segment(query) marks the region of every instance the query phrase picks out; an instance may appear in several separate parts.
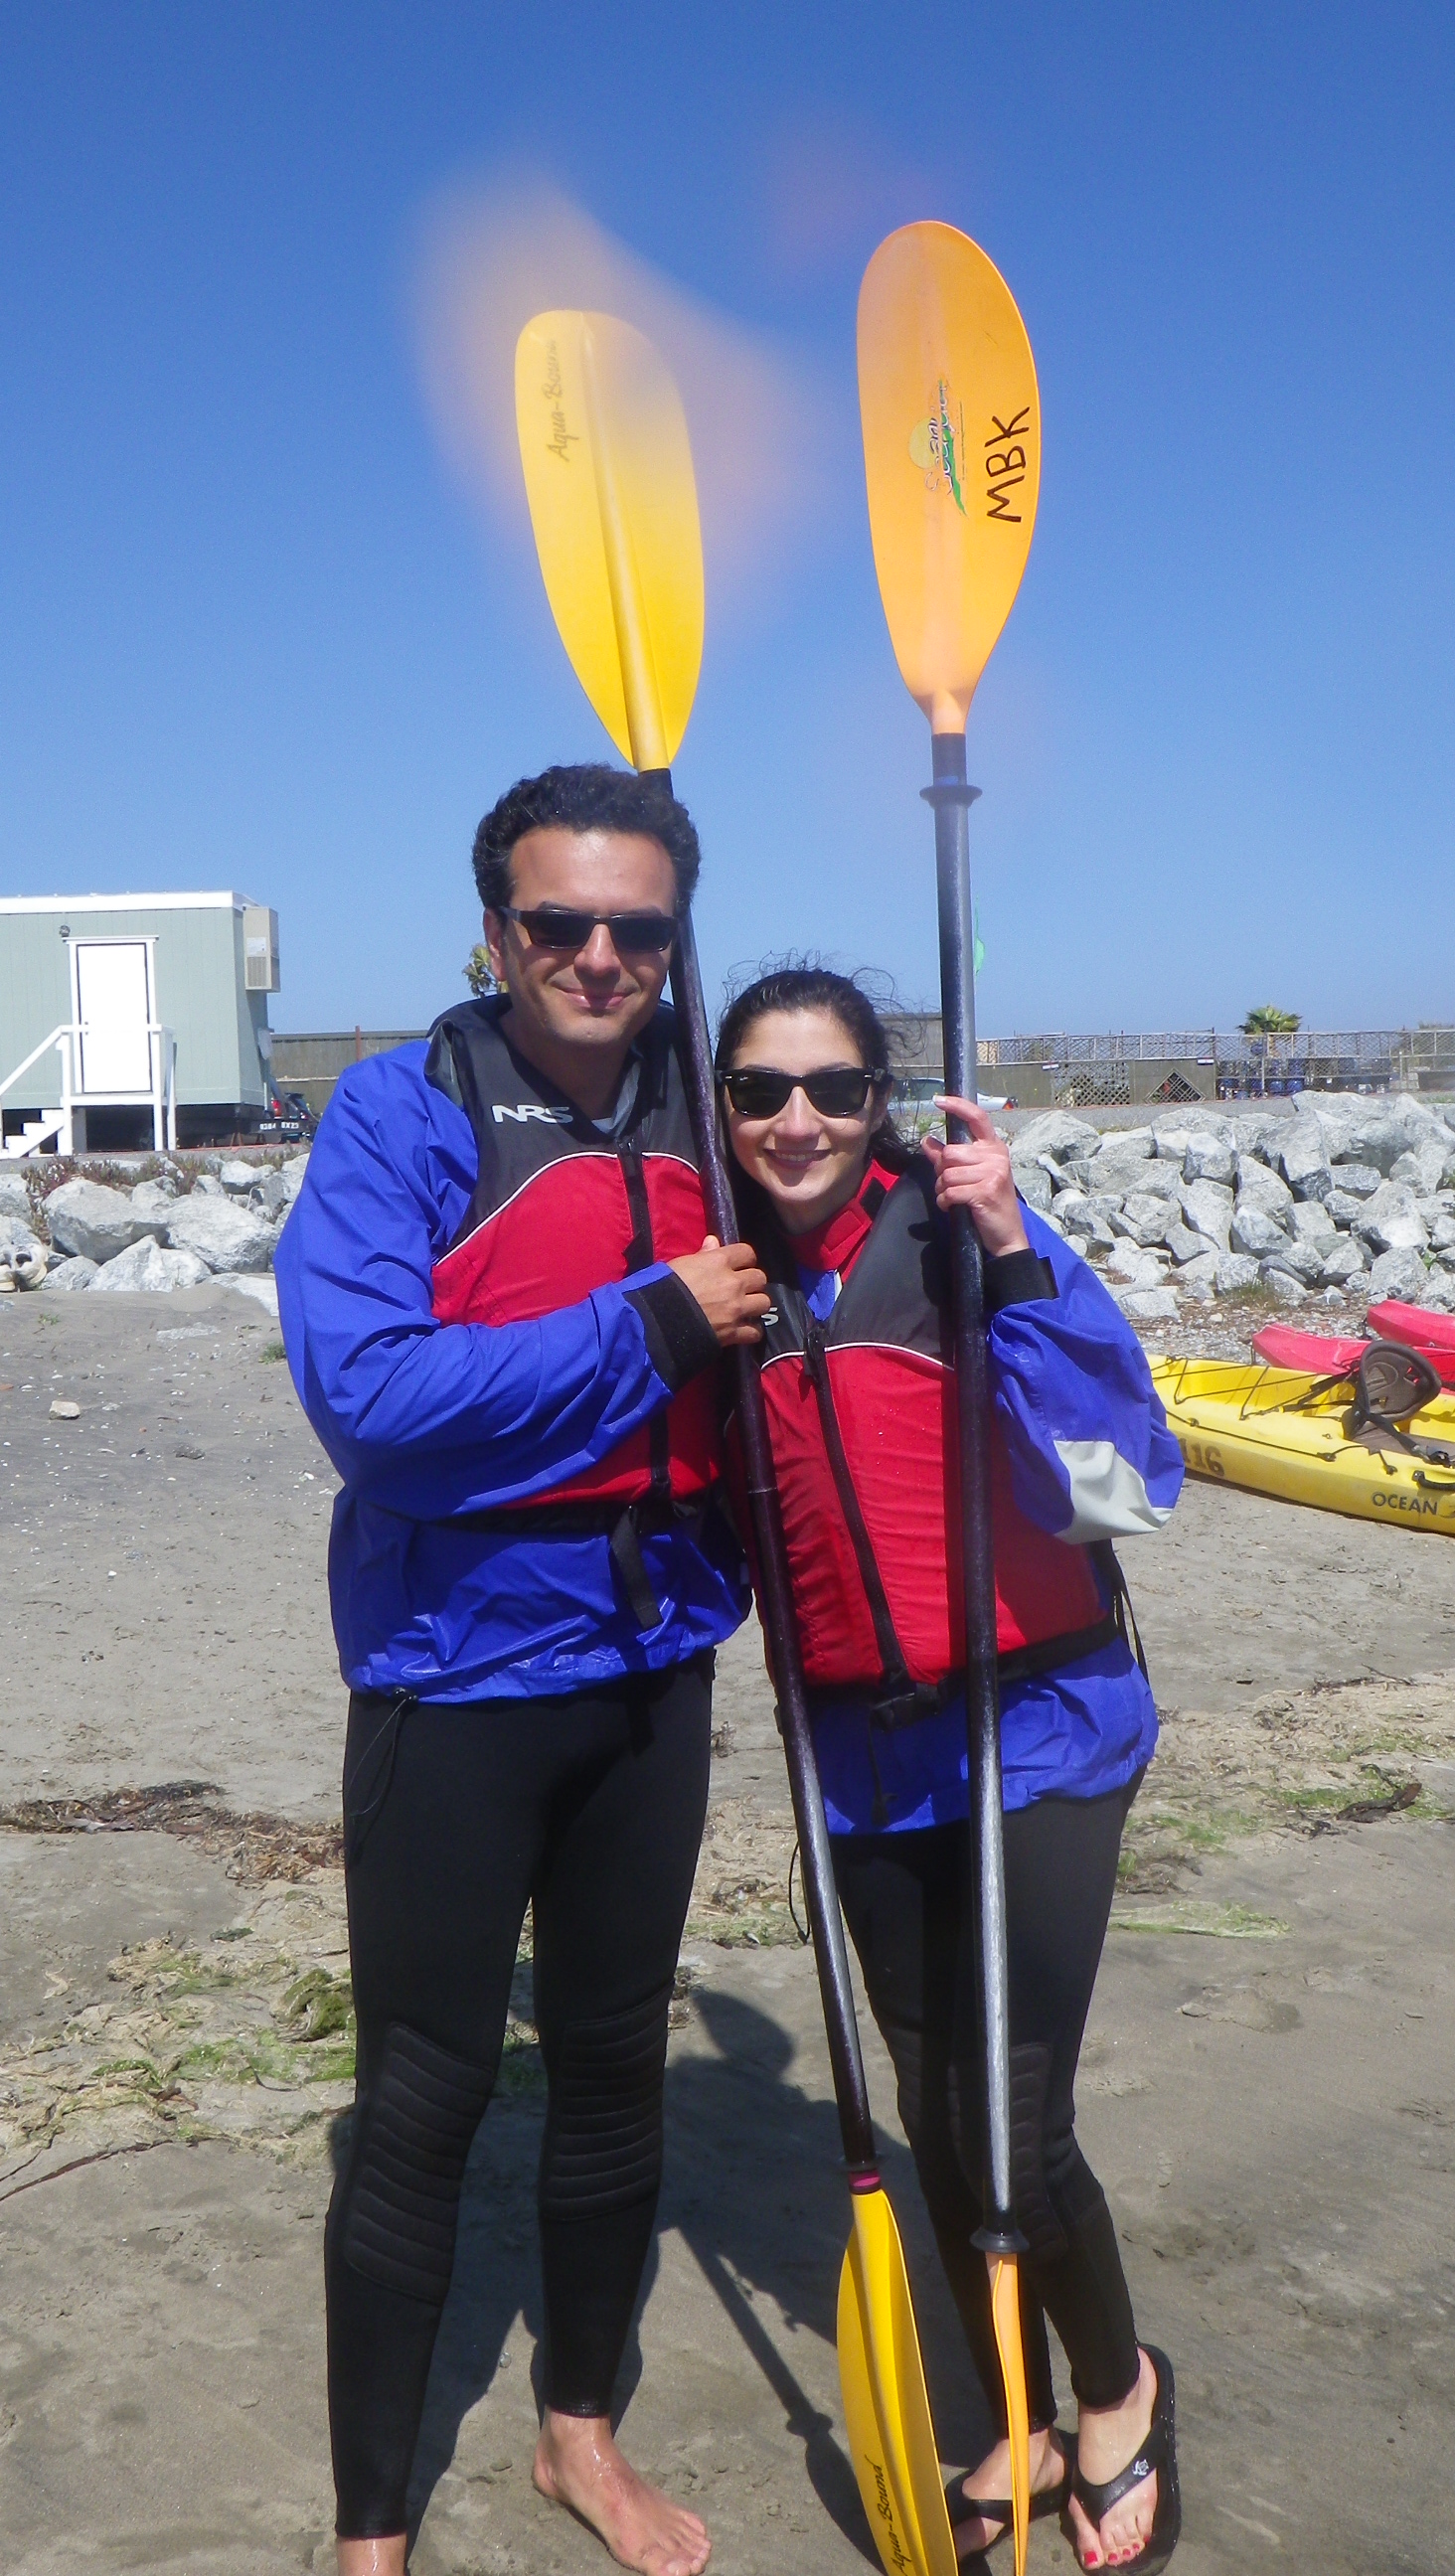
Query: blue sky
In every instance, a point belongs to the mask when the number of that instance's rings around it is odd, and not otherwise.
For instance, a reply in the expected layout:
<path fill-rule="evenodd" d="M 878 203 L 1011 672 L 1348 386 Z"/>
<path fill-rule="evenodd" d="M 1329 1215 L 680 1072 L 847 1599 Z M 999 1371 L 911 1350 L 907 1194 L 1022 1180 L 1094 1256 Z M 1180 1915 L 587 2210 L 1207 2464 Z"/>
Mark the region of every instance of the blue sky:
<path fill-rule="evenodd" d="M 284 976 L 276 1027 L 419 1026 L 456 995 L 476 920 L 467 856 L 475 820 L 513 775 L 605 748 L 553 634 L 516 504 L 461 470 L 428 389 L 428 282 L 450 225 L 498 241 L 503 210 L 554 209 L 559 264 L 599 226 L 641 292 L 673 297 L 765 387 L 757 515 L 726 490 L 732 440 L 698 441 L 711 585 L 703 682 L 676 774 L 707 849 L 698 925 L 708 978 L 793 945 L 888 969 L 909 1003 L 935 992 L 926 727 L 898 680 L 876 598 L 858 454 L 853 307 L 865 259 L 893 224 L 933 213 L 975 234 L 1009 279 L 1038 355 L 1046 451 L 1039 524 L 1023 591 L 972 712 L 973 856 L 984 940 L 981 1031 L 1226 1024 L 1268 998 L 1325 1027 L 1455 1016 L 1452 808 L 1452 234 L 1455 20 L 1442 5 L 1019 6 L 918 14 L 888 7 L 404 5 L 0 4 L 0 892 L 234 885 L 281 912 Z"/>

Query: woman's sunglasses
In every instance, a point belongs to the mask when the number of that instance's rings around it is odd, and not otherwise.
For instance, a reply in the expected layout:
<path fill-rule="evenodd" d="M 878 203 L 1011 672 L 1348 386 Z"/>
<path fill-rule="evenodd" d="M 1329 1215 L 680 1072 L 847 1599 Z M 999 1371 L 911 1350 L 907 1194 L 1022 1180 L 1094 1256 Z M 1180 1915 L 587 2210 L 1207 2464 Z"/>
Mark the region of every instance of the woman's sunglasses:
<path fill-rule="evenodd" d="M 873 1087 L 885 1078 L 861 1067 L 826 1067 L 802 1075 L 769 1068 L 750 1067 L 731 1070 L 718 1077 L 735 1112 L 744 1118 L 759 1119 L 775 1116 L 785 1108 L 796 1088 L 802 1088 L 812 1108 L 824 1117 L 845 1118 L 861 1114 Z"/>
<path fill-rule="evenodd" d="M 631 912 L 599 914 L 554 907 L 541 907 L 525 910 L 510 906 L 499 906 L 501 916 L 522 926 L 533 945 L 566 950 L 575 955 L 588 944 L 597 925 L 605 925 L 619 955 L 661 953 L 671 949 L 677 934 L 677 922 L 670 916 L 655 912 Z"/>

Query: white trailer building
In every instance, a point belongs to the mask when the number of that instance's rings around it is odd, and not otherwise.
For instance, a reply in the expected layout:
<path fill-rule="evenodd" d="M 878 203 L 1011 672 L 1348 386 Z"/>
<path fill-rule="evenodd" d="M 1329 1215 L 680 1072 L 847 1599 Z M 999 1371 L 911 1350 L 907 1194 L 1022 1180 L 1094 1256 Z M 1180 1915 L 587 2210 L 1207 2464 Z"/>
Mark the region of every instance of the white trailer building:
<path fill-rule="evenodd" d="M 279 989 L 277 914 L 232 892 L 0 898 L 0 1141 L 6 1158 L 38 1151 L 87 1152 L 182 1145 L 246 1136 L 265 1113 L 270 1098 L 268 996 Z"/>

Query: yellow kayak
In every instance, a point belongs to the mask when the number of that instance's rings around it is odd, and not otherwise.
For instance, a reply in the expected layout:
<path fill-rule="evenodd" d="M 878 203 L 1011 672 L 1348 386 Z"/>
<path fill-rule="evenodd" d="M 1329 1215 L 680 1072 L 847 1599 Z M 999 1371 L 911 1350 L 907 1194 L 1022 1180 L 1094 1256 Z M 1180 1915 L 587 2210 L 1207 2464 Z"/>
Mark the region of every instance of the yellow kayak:
<path fill-rule="evenodd" d="M 1455 1392 L 1440 1394 L 1398 1425 L 1402 1433 L 1447 1453 L 1447 1461 L 1404 1451 L 1392 1436 L 1375 1449 L 1351 1435 L 1350 1383 L 1329 1383 L 1304 1372 L 1262 1365 L 1149 1356 L 1152 1376 L 1190 1473 L 1290 1501 L 1406 1527 L 1455 1535 Z"/>

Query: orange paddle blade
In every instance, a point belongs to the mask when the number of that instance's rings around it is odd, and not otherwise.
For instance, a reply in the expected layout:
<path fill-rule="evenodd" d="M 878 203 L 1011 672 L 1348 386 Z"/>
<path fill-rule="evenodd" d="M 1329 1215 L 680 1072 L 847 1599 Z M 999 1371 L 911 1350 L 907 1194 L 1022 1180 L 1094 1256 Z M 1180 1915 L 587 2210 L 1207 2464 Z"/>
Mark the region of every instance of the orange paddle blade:
<path fill-rule="evenodd" d="M 524 478 L 542 575 L 557 626 L 579 680 L 613 742 L 638 769 L 669 768 L 687 727 L 700 670 L 704 624 L 704 577 L 695 481 L 687 427 L 675 381 L 653 345 L 632 326 L 608 315 L 561 309 L 536 315 L 521 332 L 516 351 L 516 414 Z"/>
<path fill-rule="evenodd" d="M 1013 2258 L 988 2258 L 993 2321 L 1007 2401 L 1016 2576 L 1025 2576 L 1030 2512 L 1029 2413 L 1019 2307 L 1018 2265 Z"/>
<path fill-rule="evenodd" d="M 963 731 L 974 691 L 1013 604 L 1028 556 L 1038 497 L 1041 447 L 1039 397 L 1031 346 L 1014 300 L 991 260 L 968 236 L 940 222 L 920 222 L 893 233 L 875 251 L 863 280 L 858 307 L 858 369 L 869 517 L 879 587 L 900 672 L 935 733 Z"/>

